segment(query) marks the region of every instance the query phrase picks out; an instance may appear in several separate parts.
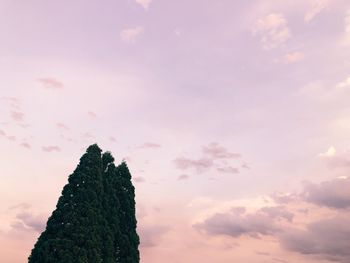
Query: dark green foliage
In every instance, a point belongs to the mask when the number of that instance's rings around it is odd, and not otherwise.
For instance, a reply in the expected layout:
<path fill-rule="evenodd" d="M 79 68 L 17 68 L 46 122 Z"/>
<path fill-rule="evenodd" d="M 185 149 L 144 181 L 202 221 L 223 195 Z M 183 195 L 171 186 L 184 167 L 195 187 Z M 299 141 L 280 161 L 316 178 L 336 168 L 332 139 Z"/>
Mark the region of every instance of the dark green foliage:
<path fill-rule="evenodd" d="M 136 231 L 137 222 L 135 216 L 135 193 L 129 170 L 125 162 L 116 167 L 113 156 L 108 152 L 101 154 L 101 149 L 95 144 L 89 146 L 85 154 L 81 157 L 79 165 L 69 177 L 68 184 L 64 186 L 61 196 L 58 201 L 56 208 L 49 219 L 45 230 L 40 236 L 32 251 L 28 263 L 35 263 L 139 263 L 139 238 Z"/>

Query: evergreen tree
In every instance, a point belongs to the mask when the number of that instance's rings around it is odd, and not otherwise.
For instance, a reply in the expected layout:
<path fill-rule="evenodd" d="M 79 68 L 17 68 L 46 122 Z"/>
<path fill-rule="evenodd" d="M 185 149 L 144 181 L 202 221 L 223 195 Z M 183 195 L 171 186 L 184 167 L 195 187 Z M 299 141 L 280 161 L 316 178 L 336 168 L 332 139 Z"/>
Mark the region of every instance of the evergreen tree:
<path fill-rule="evenodd" d="M 45 230 L 40 236 L 29 257 L 29 263 L 139 263 L 139 238 L 136 231 L 135 204 L 135 193 L 129 170 L 124 162 L 116 168 L 114 164 L 114 159 L 110 152 L 101 153 L 101 149 L 95 144 L 89 146 L 85 154 L 81 157 L 79 165 L 69 177 L 68 182 L 64 187 L 55 209 L 49 219 Z"/>

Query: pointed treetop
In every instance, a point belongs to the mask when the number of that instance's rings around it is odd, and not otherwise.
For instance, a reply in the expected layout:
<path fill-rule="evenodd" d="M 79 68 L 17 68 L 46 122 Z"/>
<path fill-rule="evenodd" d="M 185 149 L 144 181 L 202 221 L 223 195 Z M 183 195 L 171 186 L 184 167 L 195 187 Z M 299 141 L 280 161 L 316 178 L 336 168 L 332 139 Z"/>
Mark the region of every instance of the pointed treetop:
<path fill-rule="evenodd" d="M 102 151 L 97 144 L 93 144 L 89 146 L 86 151 L 88 153 L 96 153 L 100 154 Z"/>

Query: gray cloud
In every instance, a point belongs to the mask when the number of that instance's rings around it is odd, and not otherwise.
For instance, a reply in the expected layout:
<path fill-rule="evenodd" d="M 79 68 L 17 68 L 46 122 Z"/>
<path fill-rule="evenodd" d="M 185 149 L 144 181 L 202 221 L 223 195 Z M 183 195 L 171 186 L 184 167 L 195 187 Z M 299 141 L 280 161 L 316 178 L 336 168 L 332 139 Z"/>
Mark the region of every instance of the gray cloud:
<path fill-rule="evenodd" d="M 146 181 L 144 177 L 140 176 L 136 177 L 133 177 L 133 181 L 138 183 L 142 183 Z"/>
<path fill-rule="evenodd" d="M 22 211 L 16 215 L 16 221 L 14 221 L 11 225 L 12 229 L 19 231 L 35 231 L 39 233 L 41 233 L 45 228 L 46 223 L 46 219 L 44 216 L 40 215 L 34 215 L 29 212 L 25 211 Z M 19 206 L 15 208 L 21 208 L 21 206 Z"/>
<path fill-rule="evenodd" d="M 307 226 L 306 230 L 302 230 L 290 229 L 279 237 L 281 245 L 286 249 L 306 255 L 312 255 L 322 259 L 345 263 L 350 262 L 350 219 L 345 217 L 334 217 L 336 218 L 327 219 L 311 223 Z"/>
<path fill-rule="evenodd" d="M 316 205 L 325 206 L 332 208 L 343 209 L 350 207 L 350 177 L 344 179 L 335 179 L 330 181 L 326 181 L 319 184 L 315 184 L 309 183 L 305 186 L 304 191 L 301 196 L 305 201 L 316 204 Z"/>
<path fill-rule="evenodd" d="M 24 120 L 24 113 L 19 111 L 11 111 L 11 118 L 16 121 L 20 122 Z"/>
<path fill-rule="evenodd" d="M 213 160 L 208 158 L 194 159 L 192 159 L 181 157 L 174 160 L 174 161 L 176 168 L 180 169 L 181 170 L 185 170 L 193 168 L 194 169 L 199 173 L 203 172 L 213 166 Z"/>
<path fill-rule="evenodd" d="M 161 145 L 156 143 L 151 142 L 147 142 L 143 144 L 138 147 L 139 148 L 143 149 L 150 148 L 154 148 L 152 149 L 159 148 L 161 147 Z"/>
<path fill-rule="evenodd" d="M 178 176 L 178 180 L 186 180 L 190 177 L 188 176 L 189 175 L 183 174 Z"/>
<path fill-rule="evenodd" d="M 164 234 L 170 230 L 169 226 L 156 225 L 148 226 L 143 226 L 141 225 L 140 229 L 139 227 L 140 243 L 141 247 L 155 247 L 159 243 L 161 238 Z"/>
<path fill-rule="evenodd" d="M 219 143 L 212 142 L 207 146 L 203 146 L 202 149 L 203 154 L 213 159 L 236 159 L 241 157 L 241 155 L 237 153 L 234 153 L 230 152 L 224 147 L 218 144 Z"/>
<path fill-rule="evenodd" d="M 60 147 L 56 146 L 43 146 L 42 149 L 43 151 L 48 152 L 55 152 L 53 151 L 59 152 L 61 150 Z"/>
<path fill-rule="evenodd" d="M 64 87 L 63 83 L 53 78 L 41 78 L 36 80 L 46 89 L 57 89 L 55 90 L 63 89 Z"/>
<path fill-rule="evenodd" d="M 239 173 L 239 169 L 231 166 L 228 166 L 224 167 L 219 167 L 218 166 L 217 171 L 224 173 L 232 174 L 236 174 Z"/>
<path fill-rule="evenodd" d="M 282 231 L 278 223 L 281 220 L 291 221 L 294 215 L 281 206 L 277 207 L 265 207 L 259 210 L 255 213 L 247 214 L 244 208 L 241 207 L 232 209 L 229 213 L 218 213 L 207 219 L 202 223 L 194 225 L 195 228 L 210 235 L 226 235 L 234 237 L 238 237 L 242 235 L 246 235 L 257 238 L 261 235 L 274 235 Z"/>

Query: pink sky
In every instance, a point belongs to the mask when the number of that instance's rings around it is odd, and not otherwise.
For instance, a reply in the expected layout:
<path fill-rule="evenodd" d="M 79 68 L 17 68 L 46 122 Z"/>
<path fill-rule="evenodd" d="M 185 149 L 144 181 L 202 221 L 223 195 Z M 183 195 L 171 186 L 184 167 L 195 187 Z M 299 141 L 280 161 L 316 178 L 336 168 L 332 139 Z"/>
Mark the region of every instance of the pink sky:
<path fill-rule="evenodd" d="M 257 263 L 285 262 L 292 263 L 350 263 L 350 2 L 345 0 L 267 0 L 263 1 L 155 0 L 79 0 L 73 1 L 21 0 L 0 0 L 0 160 L 1 167 L 0 200 L 0 260 L 5 263 L 24 263 L 48 217 L 53 210 L 63 187 L 88 145 L 97 142 L 102 149 L 112 151 L 117 161 L 126 160 L 133 175 L 137 198 L 138 231 L 141 237 L 141 263 L 148 263 L 225 263 L 234 262 Z"/>

